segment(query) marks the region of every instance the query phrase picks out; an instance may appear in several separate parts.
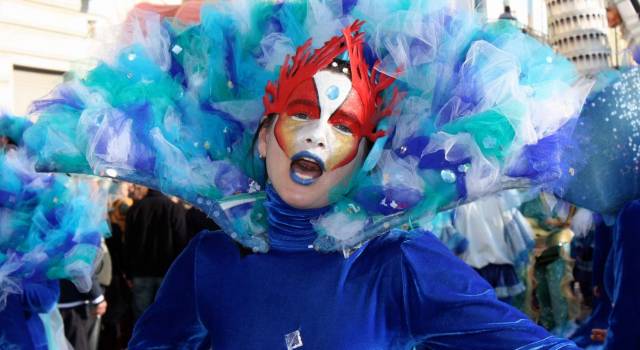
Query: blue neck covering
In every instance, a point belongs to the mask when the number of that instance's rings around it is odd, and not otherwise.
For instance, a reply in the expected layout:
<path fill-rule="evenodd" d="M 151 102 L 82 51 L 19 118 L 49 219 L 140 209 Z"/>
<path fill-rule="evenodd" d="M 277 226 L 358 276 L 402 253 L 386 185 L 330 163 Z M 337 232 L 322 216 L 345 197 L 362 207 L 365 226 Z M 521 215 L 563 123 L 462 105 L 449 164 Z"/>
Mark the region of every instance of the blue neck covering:
<path fill-rule="evenodd" d="M 268 233 L 271 249 L 283 251 L 308 251 L 313 249 L 312 245 L 318 235 L 313 228 L 312 221 L 328 211 L 331 207 L 329 206 L 321 208 L 311 209 L 298 209 L 291 206 L 281 199 L 271 184 L 266 185 L 266 192 L 267 198 L 264 204 L 267 214 L 267 219 L 269 224 Z"/>

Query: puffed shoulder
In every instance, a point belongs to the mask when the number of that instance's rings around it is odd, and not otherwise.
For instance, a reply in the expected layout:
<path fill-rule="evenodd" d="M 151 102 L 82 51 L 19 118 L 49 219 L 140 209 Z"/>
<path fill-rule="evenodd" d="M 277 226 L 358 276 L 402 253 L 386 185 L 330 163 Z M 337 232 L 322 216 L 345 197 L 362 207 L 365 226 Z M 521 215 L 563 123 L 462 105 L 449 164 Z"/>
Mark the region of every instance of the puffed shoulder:
<path fill-rule="evenodd" d="M 401 258 L 401 268 L 407 279 L 411 281 L 410 285 L 414 288 L 418 288 L 420 293 L 426 293 L 435 298 L 441 298 L 450 293 L 456 294 L 493 296 L 494 292 L 490 285 L 478 276 L 474 270 L 457 257 L 441 242 L 430 232 L 420 230 L 411 233 L 412 237 L 404 239 L 400 244 Z"/>
<path fill-rule="evenodd" d="M 386 234 L 378 237 L 372 240 L 365 246 L 367 255 L 374 255 L 380 258 L 385 256 L 402 258 L 407 265 L 428 263 L 431 265 L 444 261 L 447 266 L 463 267 L 470 270 L 461 260 L 451 253 L 449 249 L 434 235 L 428 231 L 420 229 L 416 229 L 411 231 L 393 230 Z"/>
<path fill-rule="evenodd" d="M 403 256 L 411 261 L 418 260 L 421 262 L 429 262 L 433 263 L 439 261 L 445 261 L 450 264 L 467 267 L 462 260 L 458 258 L 449 250 L 447 246 L 438 239 L 435 235 L 428 231 L 419 229 L 406 233 L 400 244 L 400 248 Z"/>
<path fill-rule="evenodd" d="M 247 255 L 253 254 L 251 250 L 242 246 L 221 230 L 213 231 L 203 230 L 193 238 L 186 250 L 192 250 L 196 263 L 202 263 L 204 262 L 220 264 L 227 264 L 235 262 Z"/>
<path fill-rule="evenodd" d="M 197 251 L 201 251 L 204 247 L 207 251 L 210 249 L 220 250 L 227 251 L 225 250 L 233 251 L 237 251 L 238 246 L 233 239 L 221 230 L 212 231 L 204 230 L 199 233 L 191 240 L 190 245 L 195 243 Z"/>
<path fill-rule="evenodd" d="M 391 268 L 395 274 L 402 275 L 401 282 L 407 283 L 424 288 L 428 286 L 442 286 L 442 282 L 449 286 L 454 286 L 459 290 L 467 292 L 473 291 L 477 293 L 492 293 L 491 287 L 482 280 L 477 278 L 476 272 L 457 257 L 432 233 L 421 229 L 409 231 L 393 230 L 384 235 L 374 238 L 353 254 L 350 258 L 355 260 L 353 268 L 364 264 L 363 268 L 369 269 L 376 268 Z"/>

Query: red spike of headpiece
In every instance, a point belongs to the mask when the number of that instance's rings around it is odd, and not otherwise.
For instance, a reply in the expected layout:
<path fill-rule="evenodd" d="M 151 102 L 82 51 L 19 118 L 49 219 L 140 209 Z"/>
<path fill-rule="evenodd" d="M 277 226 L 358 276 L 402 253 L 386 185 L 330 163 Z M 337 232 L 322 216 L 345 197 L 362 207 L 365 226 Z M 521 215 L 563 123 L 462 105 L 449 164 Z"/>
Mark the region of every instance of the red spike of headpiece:
<path fill-rule="evenodd" d="M 364 33 L 358 32 L 365 22 L 357 20 L 343 30 L 343 35 L 333 37 L 322 47 L 317 49 L 311 54 L 310 48 L 312 43 L 311 38 L 297 49 L 293 57 L 287 56 L 279 74 L 279 80 L 275 83 L 269 82 L 266 87 L 263 102 L 265 109 L 265 115 L 284 112 L 287 101 L 292 92 L 303 82 L 311 78 L 319 71 L 325 68 L 344 52 L 348 52 L 352 85 L 361 99 L 365 112 L 360 121 L 362 128 L 362 135 L 373 141 L 384 134 L 384 132 L 375 132 L 376 126 L 381 119 L 390 115 L 397 101 L 397 91 L 394 92 L 390 103 L 383 105 L 382 92 L 391 85 L 395 79 L 378 71 L 378 61 L 370 73 L 363 54 Z"/>

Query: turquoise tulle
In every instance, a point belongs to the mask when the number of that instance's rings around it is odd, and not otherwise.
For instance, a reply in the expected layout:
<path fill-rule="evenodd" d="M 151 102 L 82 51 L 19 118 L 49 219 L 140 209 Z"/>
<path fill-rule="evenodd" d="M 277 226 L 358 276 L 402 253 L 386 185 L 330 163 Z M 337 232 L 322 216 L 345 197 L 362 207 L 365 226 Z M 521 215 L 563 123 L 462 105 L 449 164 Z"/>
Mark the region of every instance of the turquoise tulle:
<path fill-rule="evenodd" d="M 547 47 L 506 22 L 483 25 L 473 14 L 455 10 L 438 1 L 309 1 L 286 2 L 220 1 L 202 6 L 200 24 L 190 25 L 139 10 L 132 13 L 123 30 L 125 39 L 116 55 L 104 59 L 86 75 L 56 87 L 49 98 L 35 103 L 34 112 L 40 119 L 25 135 L 28 147 L 37 154 L 37 168 L 43 171 L 74 172 L 113 177 L 154 187 L 199 206 L 237 240 L 256 250 L 267 251 L 266 222 L 260 204 L 266 179 L 264 165 L 253 148 L 253 136 L 264 113 L 262 99 L 267 81 L 274 81 L 285 57 L 311 37 L 316 48 L 355 19 L 365 20 L 366 53 L 369 63 L 381 60 L 380 70 L 397 78 L 394 84 L 404 96 L 389 120 L 389 136 L 374 169 L 358 174 L 350 184 L 332 192 L 336 205 L 315 223 L 319 235 L 315 248 L 323 250 L 342 250 L 412 220 L 434 215 L 437 211 L 506 188 L 525 186 L 556 178 L 559 165 L 547 144 L 538 142 L 554 136 L 565 124 L 577 116 L 589 86 L 579 82 L 573 65 Z M 534 169 L 526 166 L 531 155 L 546 154 Z"/>
<path fill-rule="evenodd" d="M 15 116 L 8 114 L 4 114 L 0 112 L 0 135 L 8 138 L 15 143 L 21 142 L 24 131 L 31 126 L 32 126 L 32 122 L 25 118 Z"/>
<path fill-rule="evenodd" d="M 106 193 L 92 187 L 90 182 L 64 175 L 35 173 L 34 162 L 21 147 L 15 150 L 0 150 L 0 309 L 4 307 L 8 293 L 20 293 L 23 281 L 42 281 L 48 279 L 70 279 L 81 289 L 89 289 L 95 260 L 100 251 L 100 241 L 103 234 L 109 234 L 109 229 L 106 222 Z M 11 122 L 6 116 L 0 116 L 0 123 Z"/>

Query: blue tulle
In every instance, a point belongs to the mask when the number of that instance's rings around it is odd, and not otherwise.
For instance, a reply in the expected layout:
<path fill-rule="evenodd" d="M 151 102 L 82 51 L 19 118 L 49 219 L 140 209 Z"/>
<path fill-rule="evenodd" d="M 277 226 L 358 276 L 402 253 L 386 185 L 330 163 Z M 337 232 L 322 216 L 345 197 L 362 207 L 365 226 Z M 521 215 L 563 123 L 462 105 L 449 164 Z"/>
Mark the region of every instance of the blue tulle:
<path fill-rule="evenodd" d="M 106 58 L 85 76 L 59 86 L 48 99 L 34 103 L 34 112 L 40 119 L 26 134 L 27 146 L 37 154 L 37 166 L 40 170 L 94 174 L 141 183 L 180 197 L 204 210 L 235 238 L 257 250 L 265 250 L 266 220 L 260 208 L 261 198 L 249 204 L 230 195 L 251 196 L 265 186 L 265 168 L 253 146 L 253 136 L 264 112 L 261 102 L 267 82 L 275 80 L 286 56 L 311 37 L 316 48 L 355 19 L 365 20 L 365 55 L 370 64 L 380 59 L 380 70 L 397 78 L 394 86 L 404 95 L 390 118 L 387 144 L 380 149 L 379 160 L 371 171 L 356 176 L 350 185 L 335 189 L 330 197 L 337 205 L 316 223 L 321 249 L 339 250 L 448 207 L 504 188 L 536 184 L 557 178 L 561 158 L 547 152 L 558 144 L 556 132 L 579 112 L 586 90 L 577 84 L 577 73 L 570 62 L 508 23 L 483 24 L 472 14 L 453 10 L 443 1 L 319 1 L 275 3 L 222 1 L 202 6 L 200 24 L 187 25 L 138 10 L 126 25 L 126 39 L 115 56 Z M 238 202 L 252 210 L 228 211 Z"/>
<path fill-rule="evenodd" d="M 576 120 L 572 120 L 563 126 L 555 133 L 541 139 L 535 144 L 525 146 L 520 157 L 515 160 L 513 164 L 509 167 L 508 175 L 512 177 L 523 177 L 533 179 L 537 183 L 543 184 L 555 181 L 569 171 L 570 166 L 562 160 L 568 149 L 574 152 L 574 159 L 584 159 L 584 155 L 575 146 L 573 135 L 576 124 Z"/>
<path fill-rule="evenodd" d="M 32 122 L 25 118 L 23 118 L 6 114 L 3 114 L 0 118 L 0 135 L 7 137 L 15 143 L 21 143 L 24 131 L 32 125 Z"/>

